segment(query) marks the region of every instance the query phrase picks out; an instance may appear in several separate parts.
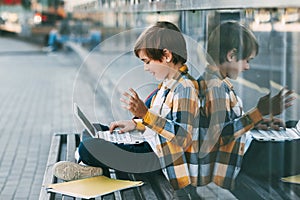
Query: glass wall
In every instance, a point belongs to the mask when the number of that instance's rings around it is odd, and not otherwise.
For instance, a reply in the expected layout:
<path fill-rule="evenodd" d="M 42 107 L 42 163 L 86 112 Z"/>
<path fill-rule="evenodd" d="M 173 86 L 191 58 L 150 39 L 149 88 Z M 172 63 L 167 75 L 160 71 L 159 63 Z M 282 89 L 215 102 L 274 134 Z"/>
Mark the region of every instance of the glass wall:
<path fill-rule="evenodd" d="M 192 41 L 193 45 L 191 45 L 189 50 L 191 59 L 200 59 L 195 42 L 205 51 L 207 38 L 211 30 L 218 24 L 223 21 L 230 20 L 240 21 L 251 29 L 257 38 L 259 43 L 259 53 L 250 64 L 251 69 L 241 74 L 241 76 L 236 82 L 236 88 L 240 96 L 244 101 L 245 111 L 256 105 L 258 97 L 270 91 L 274 94 L 282 87 L 286 87 L 295 91 L 295 95 L 297 99 L 294 103 L 293 108 L 289 108 L 282 117 L 286 120 L 295 120 L 300 119 L 300 106 L 299 97 L 300 91 L 299 84 L 300 68 L 299 51 L 300 34 L 299 9 L 292 8 L 280 9 L 264 9 L 260 8 L 252 9 L 197 10 L 182 10 L 159 12 L 118 13 L 119 20 L 115 24 L 125 30 L 147 27 L 156 21 L 161 20 L 171 21 L 178 25 L 186 36 Z M 136 40 L 134 35 L 131 40 Z M 200 60 L 195 63 L 202 63 Z"/>
<path fill-rule="evenodd" d="M 282 117 L 288 120 L 295 120 L 300 119 L 300 107 L 299 96 L 300 90 L 299 85 L 300 71 L 299 49 L 300 37 L 299 8 L 282 8 L 278 9 L 270 8 L 250 8 L 242 9 L 238 9 L 222 9 L 200 10 L 189 10 L 161 11 L 153 12 L 152 10 L 145 12 L 121 12 L 120 10 L 109 12 L 103 11 L 102 19 L 99 18 L 98 24 L 102 25 L 98 27 L 106 31 L 112 29 L 104 38 L 108 38 L 123 31 L 139 28 L 144 28 L 159 20 L 165 20 L 173 22 L 178 25 L 186 36 L 193 43 L 190 46 L 190 58 L 196 60 L 191 64 L 203 63 L 201 55 L 199 55 L 199 47 L 204 53 L 206 46 L 207 38 L 211 30 L 218 24 L 223 21 L 230 20 L 240 21 L 251 29 L 257 38 L 260 46 L 259 53 L 250 64 L 251 69 L 243 73 L 236 82 L 236 88 L 240 96 L 244 101 L 245 110 L 249 109 L 257 103 L 258 97 L 270 91 L 274 94 L 282 87 L 286 87 L 295 91 L 296 100 L 293 107 L 288 109 Z M 124 39 L 129 45 L 129 40 L 135 41 L 137 34 Z M 203 67 L 197 70 L 196 76 L 200 74 Z"/>
<path fill-rule="evenodd" d="M 250 28 L 256 36 L 259 42 L 260 48 L 258 56 L 251 62 L 251 69 L 242 74 L 238 88 L 241 88 L 240 94 L 245 100 L 245 110 L 256 104 L 257 99 L 249 98 L 247 95 L 253 96 L 251 92 L 249 94 L 248 89 L 252 88 L 253 92 L 264 93 L 268 91 L 275 91 L 284 86 L 295 91 L 296 97 L 300 93 L 299 84 L 299 44 L 300 24 L 299 22 L 300 4 L 296 2 L 287 1 L 283 4 L 276 0 L 263 3 L 258 1 L 253 1 L 241 4 L 241 2 L 233 0 L 229 2 L 191 1 L 180 0 L 172 1 L 166 0 L 162 1 L 102 0 L 88 2 L 93 2 L 98 6 L 90 10 L 86 9 L 82 10 L 83 15 L 80 15 L 80 8 L 85 8 L 88 6 L 78 4 L 74 9 L 73 16 L 80 16 L 83 18 L 89 18 L 95 23 L 95 28 L 101 30 L 104 40 L 123 31 L 139 28 L 144 28 L 159 20 L 165 20 L 170 21 L 178 25 L 186 36 L 194 43 L 196 42 L 200 47 L 196 45 L 190 45 L 190 51 L 193 59 L 203 59 L 201 58 L 194 58 L 197 53 L 197 49 L 202 48 L 205 52 L 207 38 L 211 30 L 219 23 L 226 20 L 236 20 L 241 22 Z M 293 108 L 288 110 L 284 116 L 288 119 L 300 119 L 299 97 Z M 135 40 L 136 34 L 129 38 L 122 39 L 129 44 L 128 40 Z"/>
<path fill-rule="evenodd" d="M 107 95 L 113 100 L 117 100 L 112 107 L 114 115 L 120 118 L 129 117 L 128 112 L 121 116 L 122 108 L 118 107 L 119 103 L 119 97 L 116 93 L 130 87 L 137 88 L 142 98 L 147 96 L 157 85 L 156 81 L 144 73 L 141 62 L 132 54 L 133 45 L 139 34 L 148 26 L 159 20 L 164 20 L 173 22 L 181 29 L 185 36 L 188 47 L 188 64 L 191 74 L 197 79 L 206 67 L 206 52 L 207 40 L 211 30 L 223 21 L 232 20 L 239 21 L 252 30 L 259 43 L 259 53 L 250 63 L 250 69 L 241 73 L 237 80 L 232 80 L 236 93 L 242 100 L 245 113 L 255 106 L 260 98 L 269 93 L 273 96 L 285 87 L 294 91 L 295 99 L 292 106 L 287 109 L 279 116 L 274 116 L 285 122 L 300 120 L 300 46 L 300 3 L 287 1 L 283 4 L 278 0 L 264 2 L 252 1 L 247 3 L 235 0 L 230 1 L 185 1 L 181 0 L 173 1 L 117 1 L 101 0 L 101 5 L 106 6 L 107 10 L 100 8 L 96 13 L 102 13 L 101 18 L 93 19 L 97 27 L 105 33 L 109 30 L 113 30 L 106 34 L 100 48 L 92 53 L 101 55 L 108 52 L 114 62 L 103 61 L 106 68 L 101 73 L 101 78 L 108 79 L 117 84 L 116 92 L 108 91 Z M 295 141 L 289 140 L 285 143 L 268 143 L 261 148 L 266 153 L 255 161 L 256 152 L 251 162 L 255 163 L 254 170 L 257 167 L 273 169 L 281 175 L 280 169 L 296 169 L 300 172 L 298 159 L 299 149 L 299 139 Z M 94 69 L 88 69 L 95 75 L 99 74 L 99 67 Z M 133 72 L 139 75 L 132 78 Z M 118 52 L 114 58 L 112 52 Z M 119 64 L 126 62 L 126 66 Z M 298 187 L 297 194 L 299 195 L 300 191 Z M 101 85 L 101 80 L 97 86 Z M 273 178 L 264 180 L 269 181 Z M 263 167 L 260 163 L 264 163 Z"/>

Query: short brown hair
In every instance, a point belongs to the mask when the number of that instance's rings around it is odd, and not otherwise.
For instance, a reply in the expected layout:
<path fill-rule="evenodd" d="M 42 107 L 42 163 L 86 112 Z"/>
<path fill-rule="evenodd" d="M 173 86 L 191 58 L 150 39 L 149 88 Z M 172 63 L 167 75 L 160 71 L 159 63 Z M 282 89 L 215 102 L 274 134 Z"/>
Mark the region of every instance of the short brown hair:
<path fill-rule="evenodd" d="M 156 60 L 162 61 L 164 54 L 163 49 L 167 49 L 171 52 L 173 57 L 172 62 L 175 64 L 179 63 L 184 64 L 187 60 L 187 56 L 186 43 L 184 38 L 181 32 L 178 27 L 173 24 L 169 22 L 160 21 L 146 30 L 140 35 L 135 44 L 134 48 L 134 52 L 137 57 L 140 50 L 144 50 L 149 58 Z"/>
<path fill-rule="evenodd" d="M 237 60 L 241 60 L 249 58 L 253 51 L 255 51 L 256 55 L 258 54 L 259 46 L 256 38 L 252 32 L 247 28 L 243 25 L 238 22 L 232 21 L 228 21 L 221 24 L 214 29 L 211 33 L 208 39 L 207 51 L 209 55 L 216 64 L 220 64 L 224 63 L 227 59 L 227 53 L 232 50 L 236 48 L 236 54 Z"/>

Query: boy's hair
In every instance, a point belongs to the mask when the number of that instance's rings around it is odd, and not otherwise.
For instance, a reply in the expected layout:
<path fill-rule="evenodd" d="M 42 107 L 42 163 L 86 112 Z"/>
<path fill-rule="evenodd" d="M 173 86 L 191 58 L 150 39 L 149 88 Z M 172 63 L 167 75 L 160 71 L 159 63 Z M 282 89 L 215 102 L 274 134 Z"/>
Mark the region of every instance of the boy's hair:
<path fill-rule="evenodd" d="M 145 50 L 146 55 L 151 59 L 156 60 L 162 61 L 164 54 L 164 49 L 168 49 L 172 53 L 172 57 L 173 57 L 171 61 L 175 64 L 179 63 L 184 64 L 187 60 L 187 54 L 186 43 L 184 38 L 181 32 L 178 27 L 171 23 L 170 22 L 160 21 L 146 30 L 140 35 L 135 44 L 134 49 L 134 53 L 138 58 L 138 54 L 141 50 Z"/>
<path fill-rule="evenodd" d="M 232 50 L 236 48 L 236 54 L 237 60 L 241 60 L 249 58 L 254 51 L 258 55 L 259 46 L 256 38 L 252 32 L 247 28 L 241 24 L 237 22 L 232 21 L 228 21 L 221 24 L 214 29 L 211 33 L 208 39 L 207 51 L 208 55 L 212 58 L 212 61 L 216 64 L 221 64 L 227 61 L 227 53 Z M 209 59 L 208 57 L 208 61 L 210 61 Z"/>

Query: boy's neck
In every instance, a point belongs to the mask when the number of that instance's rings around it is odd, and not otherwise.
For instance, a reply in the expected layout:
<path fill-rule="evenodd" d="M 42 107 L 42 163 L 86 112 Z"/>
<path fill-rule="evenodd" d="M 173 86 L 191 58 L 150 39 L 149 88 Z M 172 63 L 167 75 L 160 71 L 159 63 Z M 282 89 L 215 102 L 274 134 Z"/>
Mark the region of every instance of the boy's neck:
<path fill-rule="evenodd" d="M 175 64 L 177 65 L 170 66 L 171 69 L 169 74 L 168 75 L 167 79 L 170 80 L 174 78 L 178 73 L 179 72 L 181 72 L 181 70 L 180 70 L 183 66 L 183 64 L 179 63 Z"/>

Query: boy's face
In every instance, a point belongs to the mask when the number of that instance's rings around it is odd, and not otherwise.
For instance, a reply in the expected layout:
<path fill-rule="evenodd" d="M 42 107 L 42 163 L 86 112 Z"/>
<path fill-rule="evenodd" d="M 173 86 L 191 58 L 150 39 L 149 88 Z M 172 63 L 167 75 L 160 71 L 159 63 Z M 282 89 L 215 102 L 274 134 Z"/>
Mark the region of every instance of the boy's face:
<path fill-rule="evenodd" d="M 250 69 L 250 65 L 249 64 L 250 60 L 251 60 L 256 56 L 256 52 L 252 52 L 252 53 L 248 58 L 241 60 L 237 60 L 237 59 L 235 56 L 230 63 L 229 61 L 228 67 L 227 65 L 226 69 L 226 76 L 231 79 L 236 80 L 240 73 L 249 69 Z"/>
<path fill-rule="evenodd" d="M 158 60 L 154 60 L 149 58 L 145 52 L 144 50 L 140 50 L 138 54 L 138 56 L 144 63 L 144 70 L 149 72 L 150 73 L 159 81 L 165 80 L 168 76 L 170 72 L 171 69 L 165 63 Z"/>

